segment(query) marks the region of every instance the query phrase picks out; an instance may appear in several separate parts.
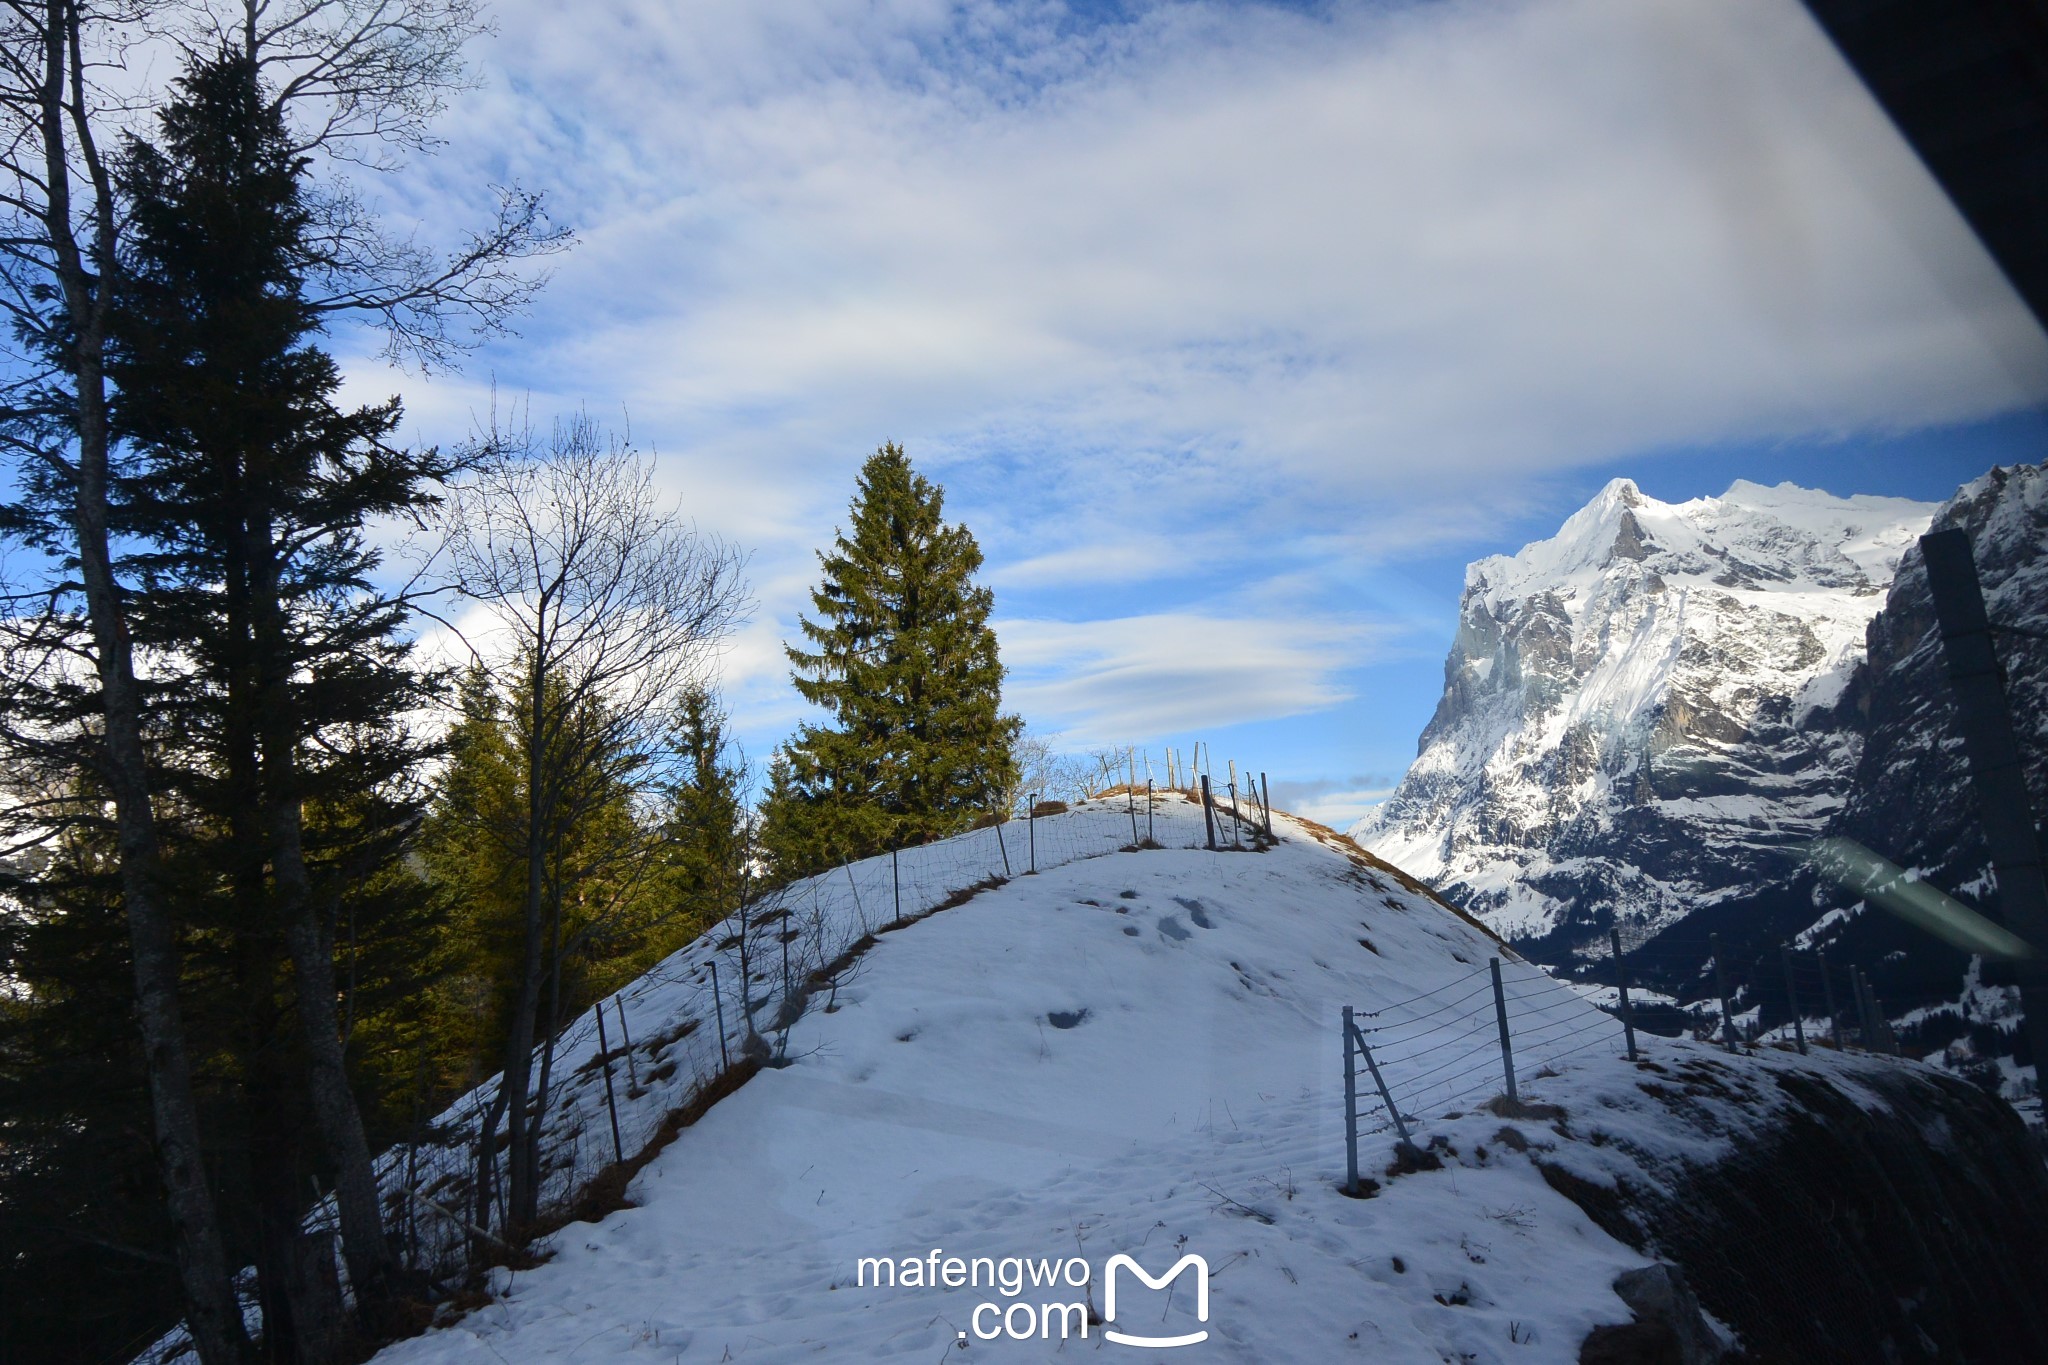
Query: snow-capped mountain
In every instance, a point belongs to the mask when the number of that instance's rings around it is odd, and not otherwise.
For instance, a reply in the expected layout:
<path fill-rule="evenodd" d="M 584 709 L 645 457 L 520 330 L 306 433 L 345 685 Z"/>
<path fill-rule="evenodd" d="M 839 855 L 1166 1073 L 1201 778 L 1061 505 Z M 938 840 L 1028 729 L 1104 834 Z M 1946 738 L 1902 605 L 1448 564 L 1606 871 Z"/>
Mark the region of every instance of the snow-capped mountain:
<path fill-rule="evenodd" d="M 1442 699 L 1398 792 L 1352 831 L 1372 851 L 1434 883 L 1508 935 L 1573 948 L 1615 921 L 1648 930 L 1786 875 L 1786 851 L 1819 836 L 1839 814 L 1862 753 L 1859 736 L 1832 718 L 1865 656 L 1865 635 L 1903 556 L 1937 511 L 1935 504 L 1737 482 L 1721 497 L 1665 504 L 1620 478 L 1567 520 L 1555 537 L 1470 565 Z"/>

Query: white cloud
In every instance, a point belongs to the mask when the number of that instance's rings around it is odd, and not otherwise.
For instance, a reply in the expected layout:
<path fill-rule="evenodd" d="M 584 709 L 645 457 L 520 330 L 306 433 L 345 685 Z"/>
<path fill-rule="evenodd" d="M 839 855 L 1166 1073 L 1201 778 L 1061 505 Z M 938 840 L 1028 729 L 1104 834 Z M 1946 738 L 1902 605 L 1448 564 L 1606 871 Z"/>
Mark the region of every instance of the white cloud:
<path fill-rule="evenodd" d="M 1453 0 L 1425 5 L 1334 4 L 1317 16 L 1256 4 L 1156 3 L 1128 24 L 1090 24 L 1050 0 L 710 0 L 565 7 L 525 0 L 499 6 L 489 94 L 457 106 L 449 152 L 410 193 L 437 224 L 485 178 L 545 186 L 583 233 L 521 343 L 494 347 L 483 362 L 507 388 L 548 404 L 625 411 L 702 521 L 756 548 L 764 616 L 732 659 L 764 724 L 791 708 L 768 682 L 809 572 L 865 453 L 893 437 L 950 487 L 950 511 L 980 532 L 1004 590 L 1150 583 L 1159 542 L 1268 574 L 1470 531 L 1532 480 L 1577 466 L 1689 443 L 1898 429 L 1986 415 L 2048 396 L 2048 346 L 1962 224 L 1795 0 Z M 1342 699 L 1333 661 L 1357 652 L 1312 622 L 1271 625 L 1272 678 L 1141 625 L 1157 656 L 1128 648 L 1130 624 L 1191 621 L 1165 613 L 1112 622 L 1010 622 L 1005 648 L 1040 653 L 1015 693 L 1103 738 L 1310 710 Z M 475 376 L 465 385 L 411 385 L 414 419 L 437 438 L 480 400 Z M 1133 604 L 1107 592 L 1066 614 L 1129 616 Z"/>
<path fill-rule="evenodd" d="M 524 151 L 594 219 L 585 251 L 561 279 L 585 325 L 548 345 L 546 367 L 725 451 L 743 445 L 814 463 L 820 437 L 909 430 L 970 450 L 1021 421 L 1073 439 L 1120 431 L 1139 450 L 1186 449 L 1206 474 L 1243 456 L 1356 501 L 1369 486 L 1423 491 L 1450 472 L 1580 462 L 1654 444 L 1968 417 L 2048 392 L 2041 341 L 1943 200 L 1793 0 L 1545 0 L 1378 11 L 1344 6 L 1328 24 L 1259 7 L 1161 6 L 1110 50 L 978 7 L 820 5 L 753 16 L 721 7 L 613 6 L 611 33 L 589 13 L 506 11 L 515 103 L 575 91 Z M 1012 66 L 1036 60 L 1057 78 L 1043 89 L 1016 82 Z M 985 48 L 955 47 L 980 23 L 994 29 Z M 1079 469 L 1085 486 L 1116 485 L 1114 471 Z"/>
<path fill-rule="evenodd" d="M 1287 811 L 1344 832 L 1374 806 L 1391 796 L 1397 784 L 1393 778 L 1353 777 L 1346 782 L 1330 780 L 1302 781 L 1276 781 L 1271 784 L 1271 795 L 1275 809 Z"/>
<path fill-rule="evenodd" d="M 1085 622 L 1014 619 L 994 623 L 1010 677 L 1004 701 L 1041 729 L 1060 732 L 1068 747 L 1139 742 L 1177 732 L 1197 731 L 1321 710 L 1351 699 L 1336 674 L 1371 644 L 1375 632 L 1364 626 L 1308 620 L 1232 619 L 1189 613 L 1159 614 Z"/>

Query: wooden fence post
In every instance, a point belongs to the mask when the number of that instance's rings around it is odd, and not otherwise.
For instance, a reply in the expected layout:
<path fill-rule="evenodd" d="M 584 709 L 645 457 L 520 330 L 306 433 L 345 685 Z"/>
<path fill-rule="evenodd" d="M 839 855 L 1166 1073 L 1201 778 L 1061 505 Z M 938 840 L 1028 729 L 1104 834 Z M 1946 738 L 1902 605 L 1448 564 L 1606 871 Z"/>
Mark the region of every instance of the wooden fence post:
<path fill-rule="evenodd" d="M 1358 1192 L 1357 1097 L 1353 1047 L 1354 1041 L 1353 1006 L 1345 1005 L 1342 1011 L 1343 1019 L 1345 1136 L 1347 1177 L 1343 1193 L 1355 1196 Z"/>
<path fill-rule="evenodd" d="M 726 1031 L 717 963 L 715 958 L 709 962 L 711 972 L 715 1007 L 721 1054 L 722 1069 L 730 1070 L 730 1061 L 726 1038 Z"/>
<path fill-rule="evenodd" d="M 1867 1051 L 1874 1051 L 1879 1043 L 1874 1021 L 1867 978 L 1861 968 L 1851 966 L 1852 987 L 1855 995 L 1861 1045 Z"/>
<path fill-rule="evenodd" d="M 629 1097 L 640 1088 L 637 1079 L 637 1067 L 633 1057 L 633 1046 L 628 1029 L 622 998 L 615 997 L 614 1002 L 629 1071 Z"/>
<path fill-rule="evenodd" d="M 1825 1002 L 1829 1017 L 1831 1034 L 1835 1048 L 1839 1053 L 1845 1049 L 1840 1012 L 1837 1005 L 1831 977 L 1828 969 L 1824 949 L 1816 949 L 1816 956 L 1821 975 Z"/>
<path fill-rule="evenodd" d="M 1366 1061 L 1370 1073 L 1397 1132 L 1400 1149 L 1404 1155 L 1412 1157 L 1418 1154 L 1404 1119 L 1394 1101 L 1362 1032 L 1355 1025 L 1350 1007 L 1346 1007 L 1346 1029 L 1353 1043 Z"/>
<path fill-rule="evenodd" d="M 1260 775 L 1260 798 L 1263 817 L 1264 832 L 1269 841 L 1274 838 L 1271 818 L 1270 797 L 1266 774 L 1263 771 Z"/>
<path fill-rule="evenodd" d="M 1730 1009 L 1725 964 L 1718 935 L 1710 933 L 1710 946 L 1714 957 L 1724 1045 L 1731 1054 L 1737 1050 L 1735 1033 Z"/>
<path fill-rule="evenodd" d="M 1207 849 L 1215 851 L 1217 847 L 1213 804 L 1209 779 L 1206 774 L 1201 777 L 1200 784 L 1205 825 Z"/>

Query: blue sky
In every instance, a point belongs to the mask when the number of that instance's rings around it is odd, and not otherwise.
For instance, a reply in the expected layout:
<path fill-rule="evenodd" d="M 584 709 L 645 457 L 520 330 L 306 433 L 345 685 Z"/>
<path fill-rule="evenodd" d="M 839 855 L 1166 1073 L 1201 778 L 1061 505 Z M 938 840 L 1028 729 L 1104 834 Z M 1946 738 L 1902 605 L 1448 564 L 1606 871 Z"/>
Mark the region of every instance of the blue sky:
<path fill-rule="evenodd" d="M 1540 537 L 1617 473 L 1668 499 L 1719 492 L 1736 477 L 1937 499 L 1993 462 L 2041 457 L 2048 345 L 1927 177 L 1794 0 L 1434 0 L 1418 3 L 1058 3 L 1053 0 L 611 0 L 574 7 L 515 0 L 475 52 L 485 85 L 450 110 L 442 152 L 383 190 L 387 210 L 439 233 L 478 215 L 482 184 L 513 179 L 543 191 L 581 238 L 517 338 L 492 343 L 457 374 L 423 378 L 349 360 L 361 396 L 403 392 L 419 440 L 460 440 L 497 386 L 542 414 L 586 405 L 659 453 L 663 483 L 701 524 L 751 549 L 758 615 L 725 658 L 727 696 L 748 749 L 762 757 L 802 715 L 780 654 L 861 461 L 882 440 L 901 440 L 985 547 L 1016 709 L 1072 746 L 1210 742 L 1273 776 L 1289 802 L 1339 822 L 1397 778 L 1435 701 L 1465 562 Z"/>

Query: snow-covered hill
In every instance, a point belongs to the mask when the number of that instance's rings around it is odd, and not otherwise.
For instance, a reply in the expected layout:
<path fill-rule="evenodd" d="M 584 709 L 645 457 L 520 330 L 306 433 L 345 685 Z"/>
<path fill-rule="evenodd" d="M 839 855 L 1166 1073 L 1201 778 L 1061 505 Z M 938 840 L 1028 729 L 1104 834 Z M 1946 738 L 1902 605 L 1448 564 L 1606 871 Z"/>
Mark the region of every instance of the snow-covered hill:
<path fill-rule="evenodd" d="M 1575 1363 L 1590 1332 L 1635 1317 L 1614 1286 L 1655 1259 L 1660 1228 L 1629 1211 L 1681 1196 L 1689 1179 L 1798 1133 L 1789 1111 L 1821 1101 L 1838 1107 L 1831 1129 L 1888 1112 L 1913 1069 L 1887 1059 L 1763 1053 L 1736 1059 L 1692 1041 L 1649 1039 L 1641 1067 L 1624 1060 L 1620 1026 L 1405 877 L 1328 832 L 1275 814 L 1276 845 L 1251 852 L 1130 848 L 1011 878 L 882 936 L 788 1028 L 786 1057 L 653 1146 L 616 1212 L 553 1233 L 537 1268 L 491 1273 L 490 1300 L 382 1353 L 388 1363 L 1052 1360 L 1103 1349 L 1141 1358 L 1105 1333 L 1193 1338 L 1173 1359 L 1260 1362 Z M 1342 1006 L 1355 1005 L 1425 1158 L 1401 1165 L 1387 1116 L 1362 1070 L 1361 1169 L 1376 1187 L 1368 1199 L 1344 1196 Z M 1696 1209 L 1672 1241 L 1704 1233 L 1775 1280 L 1785 1237 Z M 1954 1141 L 1910 1120 L 1902 1169 L 1920 1170 L 1930 1141 L 1969 1180 L 1982 1097 L 1958 1110 Z M 1874 1344 L 1923 1329 L 1887 1272 L 1876 1317 L 1845 1310 L 1845 1328 Z M 1524 1109 L 1505 1107 L 1487 960 L 1499 954 Z M 677 1016 L 666 1028 L 642 1012 L 638 1067 L 658 1069 L 689 1002 L 671 972 L 656 993 Z M 627 1092 L 627 1130 L 660 1133 L 666 1098 L 651 1088 Z M 1158 1291 L 1109 1265 L 1120 1254 L 1159 1277 L 1193 1254 L 1204 1263 Z M 1108 834 L 1133 817 L 1111 801 L 1063 817 Z M 1693 1313 L 1694 1344 L 1712 1358 L 1714 1327 Z M 1791 1247 L 1809 1289 L 1820 1255 Z M 1716 1291 L 1745 1307 L 1757 1296 L 1738 1282 Z"/>
<path fill-rule="evenodd" d="M 1552 538 L 1470 566 L 1442 699 L 1398 792 L 1352 831 L 1364 846 L 1436 885 L 1507 935 L 1577 946 L 1613 920 L 1648 931 L 1784 875 L 1783 850 L 1815 838 L 1838 812 L 1861 750 L 1855 733 L 1809 723 L 1838 703 L 1864 654 L 1866 627 L 1880 608 L 1902 554 L 1928 526 L 1933 504 L 1736 482 L 1723 496 L 1670 505 L 1643 495 L 1630 480 L 1614 480 Z"/>
<path fill-rule="evenodd" d="M 1630 1319 L 1610 1283 L 1645 1259 L 1606 1236 L 1512 1153 L 1443 1178 L 1392 1180 L 1375 1200 L 1344 1198 L 1339 1006 L 1402 1002 L 1471 976 L 1499 948 L 1487 935 L 1389 872 L 1367 867 L 1281 815 L 1282 844 L 1262 853 L 1161 850 L 1111 854 L 1009 882 L 879 940 L 827 1009 L 814 1007 L 789 1031 L 787 1067 L 765 1070 L 679 1135 L 633 1182 L 631 1208 L 556 1235 L 554 1259 L 530 1273 L 497 1272 L 497 1301 L 382 1356 L 390 1362 L 934 1360 L 970 1341 L 969 1359 L 1044 1359 L 1058 1342 L 978 1338 L 1016 1304 L 1103 1302 L 1106 1258 L 1122 1251 L 1161 1274 L 1185 1251 L 1204 1256 L 1212 1273 L 1208 1322 L 1197 1322 L 1192 1282 L 1171 1297 L 1148 1291 L 1141 1325 L 1121 1306 L 1117 1326 L 1150 1333 L 1208 1330 L 1210 1342 L 1177 1358 L 1272 1361 L 1492 1359 L 1519 1340 L 1515 1360 L 1570 1362 L 1593 1325 Z M 1532 1033 L 1561 1018 L 1606 1040 L 1540 1081 L 1541 1036 L 1525 1061 L 1531 1095 L 1563 1097 L 1579 1068 L 1618 1070 L 1619 1026 L 1525 963 L 1508 962 L 1514 1021 Z M 863 1286 L 860 1258 L 919 1259 L 1083 1261 L 1092 1277 L 1083 1287 Z M 1392 1157 L 1392 1132 L 1367 1133 L 1364 1164 L 1376 1176 Z M 1434 1010 L 1441 999 L 1390 1009 L 1387 1026 Z M 1476 1078 L 1479 1099 L 1501 1088 L 1498 1075 Z M 1428 1070 L 1426 1053 L 1389 1081 Z M 1123 822 L 1120 802 L 1091 817 Z"/>

